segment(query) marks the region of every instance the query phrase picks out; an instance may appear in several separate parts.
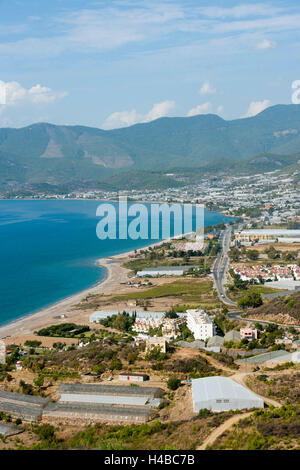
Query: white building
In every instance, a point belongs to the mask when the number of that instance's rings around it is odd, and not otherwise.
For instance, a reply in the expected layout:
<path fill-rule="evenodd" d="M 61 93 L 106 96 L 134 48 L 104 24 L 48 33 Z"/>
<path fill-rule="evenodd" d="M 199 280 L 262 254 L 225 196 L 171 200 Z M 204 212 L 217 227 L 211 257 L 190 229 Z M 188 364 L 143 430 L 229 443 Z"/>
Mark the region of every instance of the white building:
<path fill-rule="evenodd" d="M 291 243 L 300 242 L 300 230 L 278 229 L 254 229 L 252 230 L 244 230 L 240 232 L 235 232 L 235 239 L 241 243 L 247 242 L 251 242 L 256 240 L 263 241 L 271 241 L 277 240 L 281 242 Z"/>
<path fill-rule="evenodd" d="M 193 266 L 187 265 L 189 266 L 165 266 L 145 268 L 145 269 L 137 272 L 136 274 L 138 277 L 151 276 L 149 277 L 168 276 L 183 276 L 183 274 L 193 268 L 197 268 L 197 266 Z"/>
<path fill-rule="evenodd" d="M 214 376 L 216 377 L 209 377 L 192 380 L 192 391 L 194 412 L 198 412 L 202 409 L 208 409 L 214 412 L 219 412 L 233 410 L 238 410 L 264 407 L 264 403 L 262 399 L 254 393 L 231 379 L 226 377 Z"/>
<path fill-rule="evenodd" d="M 0 341 L 0 364 L 5 364 L 6 362 L 6 347 L 5 343 L 1 340 Z"/>
<path fill-rule="evenodd" d="M 216 335 L 216 326 L 210 316 L 203 310 L 199 309 L 193 310 L 187 310 L 187 325 L 188 329 L 192 332 L 196 340 L 205 340 L 212 337 Z"/>
<path fill-rule="evenodd" d="M 147 319 L 160 320 L 164 318 L 165 314 L 165 312 L 161 312 L 143 311 L 135 309 L 125 308 L 127 309 L 115 310 L 108 310 L 96 311 L 92 314 L 90 316 L 90 321 L 91 323 L 95 322 L 96 323 L 111 316 L 115 315 L 122 314 L 123 310 L 131 316 L 136 315 L 137 320 L 138 319 Z"/>

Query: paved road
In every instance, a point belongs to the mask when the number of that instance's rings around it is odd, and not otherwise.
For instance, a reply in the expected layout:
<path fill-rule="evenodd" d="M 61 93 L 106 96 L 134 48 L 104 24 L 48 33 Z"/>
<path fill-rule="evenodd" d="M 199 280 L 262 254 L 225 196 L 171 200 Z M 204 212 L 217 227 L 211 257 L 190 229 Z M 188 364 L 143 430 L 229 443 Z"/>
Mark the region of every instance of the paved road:
<path fill-rule="evenodd" d="M 212 272 L 215 286 L 219 297 L 222 302 L 227 305 L 236 307 L 238 304 L 227 297 L 226 292 L 224 285 L 226 282 L 226 278 L 228 269 L 229 261 L 228 252 L 230 247 L 230 243 L 232 228 L 228 227 L 223 231 L 221 232 L 219 240 L 221 247 L 222 248 L 218 254 L 214 264 Z M 228 318 L 234 319 L 250 323 L 253 323 L 253 321 L 258 321 L 259 323 L 267 325 L 276 322 L 268 321 L 264 321 L 244 318 L 240 316 L 244 311 L 236 311 L 234 312 L 230 312 L 227 314 Z M 293 325 L 290 325 L 275 323 L 279 326 L 284 327 L 288 327 Z M 283 293 L 276 293 L 270 295 L 278 296 Z M 300 328 L 300 327 L 295 326 L 295 328 Z M 286 295 L 288 293 L 284 293 Z"/>
<path fill-rule="evenodd" d="M 214 264 L 212 272 L 216 289 L 219 296 L 222 302 L 230 306 L 236 306 L 236 303 L 227 297 L 226 292 L 224 286 L 226 279 L 229 262 L 228 254 L 230 243 L 232 228 L 228 227 L 223 231 L 221 232 L 219 240 L 221 247 L 222 248 L 218 254 Z"/>
<path fill-rule="evenodd" d="M 295 289 L 293 290 L 289 290 L 281 292 L 274 292 L 276 293 L 266 294 L 262 295 L 263 298 L 268 299 L 274 299 L 285 296 L 290 295 L 292 295 L 300 291 L 297 290 Z"/>
<path fill-rule="evenodd" d="M 268 325 L 269 324 L 275 324 L 281 327 L 290 327 L 292 326 L 297 329 L 300 329 L 300 326 L 288 324 L 281 324 L 274 321 L 265 321 L 256 319 L 246 318 L 239 316 L 244 312 L 242 311 L 236 311 L 232 312 L 229 312 L 227 315 L 228 318 L 235 320 L 239 320 L 245 322 L 251 323 L 256 322 L 262 324 Z"/>

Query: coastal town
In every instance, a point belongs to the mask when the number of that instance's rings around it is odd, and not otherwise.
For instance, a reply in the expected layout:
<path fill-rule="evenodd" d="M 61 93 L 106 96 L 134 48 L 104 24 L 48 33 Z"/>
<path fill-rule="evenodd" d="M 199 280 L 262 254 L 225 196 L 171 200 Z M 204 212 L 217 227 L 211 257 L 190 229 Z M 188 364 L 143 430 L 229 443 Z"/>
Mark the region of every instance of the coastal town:
<path fill-rule="evenodd" d="M 248 189 L 255 192 L 259 214 L 248 215 L 246 199 L 235 198 L 233 207 L 221 197 L 224 214 L 236 215 L 228 222 L 206 227 L 200 251 L 196 236 L 162 241 L 148 247 L 98 261 L 107 271 L 106 279 L 98 285 L 30 316 L 0 328 L 0 431 L 4 437 L 0 448 L 69 448 L 75 445 L 87 426 L 94 425 L 93 443 L 106 447 L 113 437 L 116 449 L 157 448 L 157 439 L 165 435 L 165 447 L 180 449 L 218 449 L 227 444 L 222 432 L 218 438 L 218 429 L 228 422 L 228 433 L 232 432 L 231 423 L 249 419 L 249 438 L 243 445 L 250 450 L 257 419 L 276 420 L 277 409 L 282 410 L 282 425 L 287 426 L 289 414 L 299 403 L 298 385 L 300 357 L 300 320 L 298 307 L 300 295 L 300 231 L 298 227 L 298 205 L 296 196 L 288 211 L 249 184 Z M 271 440 L 272 432 L 259 437 L 266 448 L 285 448 L 286 444 L 279 438 Z M 131 435 L 121 440 L 118 424 L 125 429 L 141 429 L 141 438 L 133 443 Z M 297 448 L 297 435 L 289 431 L 289 447 Z"/>
<path fill-rule="evenodd" d="M 260 225 L 269 226 L 286 223 L 291 223 L 299 220 L 300 208 L 300 199 L 298 183 L 300 176 L 300 170 L 290 173 L 286 173 L 282 170 L 277 170 L 272 172 L 241 176 L 222 175 L 222 177 L 209 177 L 203 171 L 203 176 L 197 184 L 190 183 L 179 188 L 171 187 L 165 190 L 135 190 L 105 191 L 101 190 L 87 191 L 77 191 L 61 194 L 52 194 L 35 191 L 35 194 L 15 195 L 13 199 L 37 199 L 64 200 L 73 199 L 118 201 L 120 196 L 126 196 L 129 201 L 137 201 L 159 203 L 204 204 L 209 210 L 218 210 L 228 216 L 237 217 L 243 217 L 248 223 L 248 227 Z M 175 181 L 182 178 L 181 173 L 171 175 Z M 0 197 L 7 198 L 8 194 L 2 193 Z"/>
<path fill-rule="evenodd" d="M 100 0 L 54 0 L 50 3 L 33 0 L 1 0 L 0 5 L 0 454 L 17 467 L 46 456 L 50 465 L 64 456 L 78 466 L 84 466 L 90 451 L 101 467 L 115 465 L 127 468 L 184 465 L 201 468 L 204 456 L 222 466 L 235 455 L 240 466 L 246 456 L 255 463 L 266 453 L 268 464 L 282 456 L 284 463 L 300 449 L 300 71 L 299 67 L 300 3 L 295 1 L 187 0 Z"/>

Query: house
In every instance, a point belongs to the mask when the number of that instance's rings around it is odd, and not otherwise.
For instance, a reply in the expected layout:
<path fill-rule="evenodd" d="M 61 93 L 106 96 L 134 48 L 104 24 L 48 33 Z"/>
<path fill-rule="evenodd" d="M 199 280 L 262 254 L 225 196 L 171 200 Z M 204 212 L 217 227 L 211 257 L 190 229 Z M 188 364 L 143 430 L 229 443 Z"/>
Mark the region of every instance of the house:
<path fill-rule="evenodd" d="M 119 374 L 119 380 L 123 381 L 140 382 L 148 381 L 149 379 L 149 375 L 145 374 L 131 373 L 131 372 L 129 373 L 123 373 Z"/>
<path fill-rule="evenodd" d="M 248 341 L 251 341 L 258 338 L 258 331 L 257 329 L 247 328 L 241 328 L 240 331 L 241 339 L 245 339 L 244 338 L 248 339 Z"/>
<path fill-rule="evenodd" d="M 149 337 L 149 338 L 146 343 L 146 351 L 150 351 L 155 347 L 159 347 L 161 348 L 161 352 L 166 353 L 167 351 L 168 345 L 167 340 L 163 337 L 159 337 L 155 336 L 153 337 Z"/>
<path fill-rule="evenodd" d="M 292 345 L 293 343 L 293 339 L 291 337 L 285 336 L 282 338 L 276 338 L 275 340 L 275 344 Z"/>

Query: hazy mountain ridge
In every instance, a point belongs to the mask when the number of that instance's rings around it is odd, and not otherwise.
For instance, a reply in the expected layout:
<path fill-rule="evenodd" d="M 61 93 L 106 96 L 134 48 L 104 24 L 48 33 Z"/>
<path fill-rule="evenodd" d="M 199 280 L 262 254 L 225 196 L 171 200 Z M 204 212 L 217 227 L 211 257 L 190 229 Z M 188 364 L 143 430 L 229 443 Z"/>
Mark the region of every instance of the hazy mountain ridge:
<path fill-rule="evenodd" d="M 68 184 L 92 185 L 103 181 L 109 184 L 122 184 L 122 178 L 128 178 L 128 174 L 134 175 L 135 182 L 139 173 L 147 180 L 145 171 L 152 172 L 147 178 L 165 186 L 171 181 L 162 172 L 179 168 L 195 168 L 209 173 L 229 170 L 251 172 L 251 167 L 258 171 L 270 171 L 295 164 L 299 161 L 300 140 L 300 105 L 278 105 L 267 109 L 255 117 L 227 121 L 215 115 L 200 115 L 192 117 L 161 118 L 149 123 L 137 124 L 130 127 L 108 131 L 82 126 L 58 126 L 51 124 L 41 123 L 18 129 L 0 128 L 0 185 L 2 189 L 30 183 L 55 185 Z"/>

